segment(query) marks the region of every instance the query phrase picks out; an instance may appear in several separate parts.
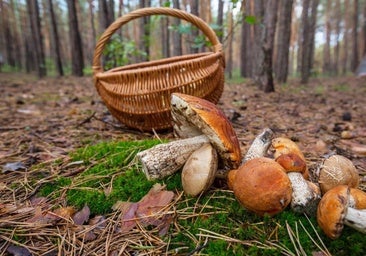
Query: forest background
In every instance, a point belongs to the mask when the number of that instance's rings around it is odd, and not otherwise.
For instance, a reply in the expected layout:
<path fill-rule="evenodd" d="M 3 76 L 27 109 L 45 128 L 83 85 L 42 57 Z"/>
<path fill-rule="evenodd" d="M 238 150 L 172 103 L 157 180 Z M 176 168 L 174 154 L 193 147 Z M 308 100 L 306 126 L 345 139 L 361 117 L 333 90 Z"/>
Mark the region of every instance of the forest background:
<path fill-rule="evenodd" d="M 366 51 L 366 0 L 282 0 L 278 1 L 200 0 L 149 1 L 145 0 L 134 1 L 92 0 L 67 1 L 55 0 L 0 0 L 0 60 L 3 71 L 36 72 L 39 77 L 48 76 L 61 76 L 70 74 L 80 76 L 92 74 L 91 67 L 95 46 L 99 37 L 114 20 L 138 8 L 163 6 L 181 9 L 199 16 L 214 29 L 225 50 L 227 78 L 245 77 L 254 79 L 263 91 L 274 91 L 274 82 L 285 83 L 288 77 L 299 77 L 302 83 L 307 83 L 311 76 L 328 76 L 345 75 L 356 71 Z M 200 31 L 185 22 L 173 17 L 152 16 L 131 21 L 115 33 L 103 52 L 104 69 L 138 62 L 176 56 L 208 50 L 209 44 Z"/>

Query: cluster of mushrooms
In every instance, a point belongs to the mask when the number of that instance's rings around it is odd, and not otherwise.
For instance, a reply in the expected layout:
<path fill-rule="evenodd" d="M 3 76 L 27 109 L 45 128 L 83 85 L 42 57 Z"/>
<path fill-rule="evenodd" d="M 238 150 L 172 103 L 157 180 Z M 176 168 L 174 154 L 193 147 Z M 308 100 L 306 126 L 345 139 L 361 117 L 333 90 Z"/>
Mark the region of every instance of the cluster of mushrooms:
<path fill-rule="evenodd" d="M 171 97 L 171 105 L 174 133 L 180 138 L 173 141 L 155 146 L 147 150 L 140 152 L 137 156 L 142 165 L 147 178 L 151 180 L 163 178 L 182 169 L 182 184 L 185 194 L 192 196 L 197 196 L 209 189 L 215 178 L 225 178 L 229 187 L 241 205 L 250 211 L 262 216 L 266 214 L 272 216 L 282 211 L 289 205 L 294 212 L 316 216 L 319 225 L 327 236 L 334 239 L 340 236 L 344 225 L 350 226 L 361 232 L 366 233 L 366 193 L 359 189 L 359 175 L 353 163 L 348 159 L 340 155 L 333 155 L 321 162 L 316 172 L 310 173 L 303 154 L 295 142 L 287 138 L 281 137 L 273 138 L 273 132 L 267 128 L 255 138 L 247 152 L 242 156 L 238 139 L 232 125 L 222 111 L 217 108 L 213 103 L 197 97 L 179 93 L 173 93 Z"/>

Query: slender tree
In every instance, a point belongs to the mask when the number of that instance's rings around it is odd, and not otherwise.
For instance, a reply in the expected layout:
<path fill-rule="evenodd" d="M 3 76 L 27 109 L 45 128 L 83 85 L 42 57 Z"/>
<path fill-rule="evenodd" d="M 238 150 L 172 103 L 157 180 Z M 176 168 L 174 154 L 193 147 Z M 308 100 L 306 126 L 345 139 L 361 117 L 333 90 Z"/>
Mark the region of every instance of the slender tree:
<path fill-rule="evenodd" d="M 278 0 L 266 0 L 264 7 L 264 13 L 263 24 L 262 28 L 257 31 L 260 35 L 260 42 L 261 48 L 257 54 L 258 58 L 258 63 L 257 72 L 255 78 L 259 88 L 265 92 L 274 92 L 273 69 L 272 58 L 273 54 L 274 40 L 277 18 Z"/>
<path fill-rule="evenodd" d="M 30 25 L 32 33 L 33 48 L 34 50 L 36 66 L 37 73 L 39 78 L 46 76 L 46 70 L 45 59 L 44 48 L 43 37 L 41 31 L 41 23 L 40 19 L 38 1 L 36 0 L 27 0 L 27 7 L 30 21 Z"/>
<path fill-rule="evenodd" d="M 199 17 L 199 1 L 197 0 L 190 0 L 191 9 L 191 13 Z M 198 29 L 195 27 L 193 27 L 191 32 L 191 36 L 192 46 L 194 46 L 193 41 L 198 37 L 199 33 Z M 198 53 L 199 49 L 196 47 L 191 47 L 191 52 L 194 53 Z"/>
<path fill-rule="evenodd" d="M 170 43 L 169 26 L 169 17 L 163 16 L 160 19 L 160 26 L 161 32 L 160 30 L 161 35 L 161 39 L 162 55 L 165 58 L 170 57 Z M 160 0 L 160 6 L 164 6 L 164 1 L 162 0 Z"/>
<path fill-rule="evenodd" d="M 62 63 L 61 59 L 60 46 L 59 36 L 58 29 L 56 21 L 56 18 L 54 13 L 53 2 L 52 0 L 48 0 L 48 7 L 50 18 L 51 30 L 51 34 L 53 39 L 52 41 L 54 45 L 54 47 L 53 47 L 55 52 L 54 54 L 55 62 L 57 70 L 59 76 L 63 76 L 64 75 Z"/>
<path fill-rule="evenodd" d="M 69 26 L 70 42 L 70 46 L 72 62 L 72 74 L 76 76 L 83 76 L 83 72 L 84 64 L 83 58 L 82 43 L 80 34 L 79 29 L 78 20 L 76 10 L 75 1 L 71 0 L 67 0 L 68 12 Z"/>
<path fill-rule="evenodd" d="M 340 0 L 336 0 L 335 3 L 334 17 L 335 21 L 335 39 L 336 43 L 334 49 L 334 55 L 333 72 L 336 74 L 338 74 L 339 70 L 339 66 L 340 50 L 340 41 L 341 25 L 341 21 L 342 17 L 341 12 L 341 2 Z"/>
<path fill-rule="evenodd" d="M 229 10 L 227 14 L 228 14 L 228 19 L 227 17 L 228 23 L 228 31 L 231 31 L 228 36 L 227 47 L 227 51 L 226 55 L 227 57 L 226 66 L 226 70 L 228 74 L 228 78 L 230 79 L 232 78 L 233 62 L 233 33 L 233 19 L 232 8 L 232 4 L 230 4 Z"/>
<path fill-rule="evenodd" d="M 358 9 L 359 3 L 359 1 L 358 0 L 354 0 L 353 3 L 353 20 L 352 39 L 353 44 L 352 46 L 352 50 L 351 67 L 351 71 L 354 72 L 355 72 L 359 64 L 359 60 L 358 37 L 358 13 L 359 7 Z"/>
<path fill-rule="evenodd" d="M 332 17 L 332 2 L 331 0 L 327 0 L 326 2 L 325 15 L 325 40 L 323 52 L 323 65 L 322 70 L 323 68 L 323 73 L 328 74 L 330 74 L 331 70 L 331 37 L 332 29 L 331 25 Z"/>
<path fill-rule="evenodd" d="M 173 43 L 173 56 L 180 56 L 183 54 L 182 41 L 182 36 L 178 31 L 178 29 L 176 29 L 172 31 Z M 174 27 L 177 28 L 181 25 L 181 23 L 180 19 L 176 18 L 173 18 L 173 22 L 172 22 Z M 180 5 L 179 0 L 173 0 L 173 8 L 178 9 L 180 9 Z"/>
<path fill-rule="evenodd" d="M 293 0 L 280 0 L 279 5 L 278 21 L 277 40 L 277 51 L 274 68 L 275 75 L 278 82 L 283 83 L 287 81 L 289 65 L 289 55 L 291 32 L 292 13 L 293 5 Z"/>
<path fill-rule="evenodd" d="M 139 39 L 140 37 L 139 44 L 139 49 L 146 53 L 140 56 L 140 61 L 145 61 L 149 59 L 150 51 L 150 16 L 146 16 L 139 19 Z M 151 5 L 151 1 L 149 0 L 139 0 L 139 7 L 141 8 L 150 7 Z"/>
<path fill-rule="evenodd" d="M 344 23 L 345 23 L 344 27 L 343 40 L 343 44 L 342 63 L 342 74 L 345 75 L 348 69 L 349 60 L 349 56 L 348 52 L 349 52 L 348 48 L 349 44 L 349 31 L 351 22 L 350 21 L 349 15 L 347 15 L 349 11 L 349 8 L 350 0 L 344 0 L 344 13 L 345 19 Z"/>
<path fill-rule="evenodd" d="M 218 11 L 217 22 L 218 30 L 217 32 L 219 41 L 222 42 L 224 33 L 223 27 L 223 23 L 224 7 L 224 1 L 222 0 L 218 0 Z"/>

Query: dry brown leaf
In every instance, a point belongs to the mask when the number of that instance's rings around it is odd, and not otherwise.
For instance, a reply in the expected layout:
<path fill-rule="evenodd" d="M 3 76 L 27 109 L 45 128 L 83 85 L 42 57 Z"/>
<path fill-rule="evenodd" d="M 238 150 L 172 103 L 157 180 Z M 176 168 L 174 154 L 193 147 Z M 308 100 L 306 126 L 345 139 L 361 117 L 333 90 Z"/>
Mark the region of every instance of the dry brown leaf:
<path fill-rule="evenodd" d="M 87 222 L 88 222 L 90 214 L 90 210 L 88 206 L 86 204 L 80 211 L 76 212 L 72 218 L 74 222 L 74 224 L 78 225 L 82 225 Z"/>

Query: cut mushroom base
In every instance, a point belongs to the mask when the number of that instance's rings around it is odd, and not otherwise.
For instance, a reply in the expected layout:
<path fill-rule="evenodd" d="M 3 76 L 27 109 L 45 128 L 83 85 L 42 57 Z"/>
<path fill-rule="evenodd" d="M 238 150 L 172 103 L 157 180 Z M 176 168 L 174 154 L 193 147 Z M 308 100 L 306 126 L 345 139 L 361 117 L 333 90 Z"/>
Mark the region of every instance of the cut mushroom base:
<path fill-rule="evenodd" d="M 273 137 L 274 134 L 272 130 L 268 128 L 265 128 L 260 134 L 256 136 L 256 137 L 253 141 L 244 157 L 242 159 L 242 164 L 249 160 L 260 157 L 264 157 L 266 154 L 268 150 L 271 145 L 271 141 Z"/>
<path fill-rule="evenodd" d="M 345 222 L 344 222 L 346 225 L 351 227 L 359 231 L 359 232 L 366 233 L 366 210 L 360 210 L 349 207 L 348 206 L 347 211 L 345 218 Z"/>

